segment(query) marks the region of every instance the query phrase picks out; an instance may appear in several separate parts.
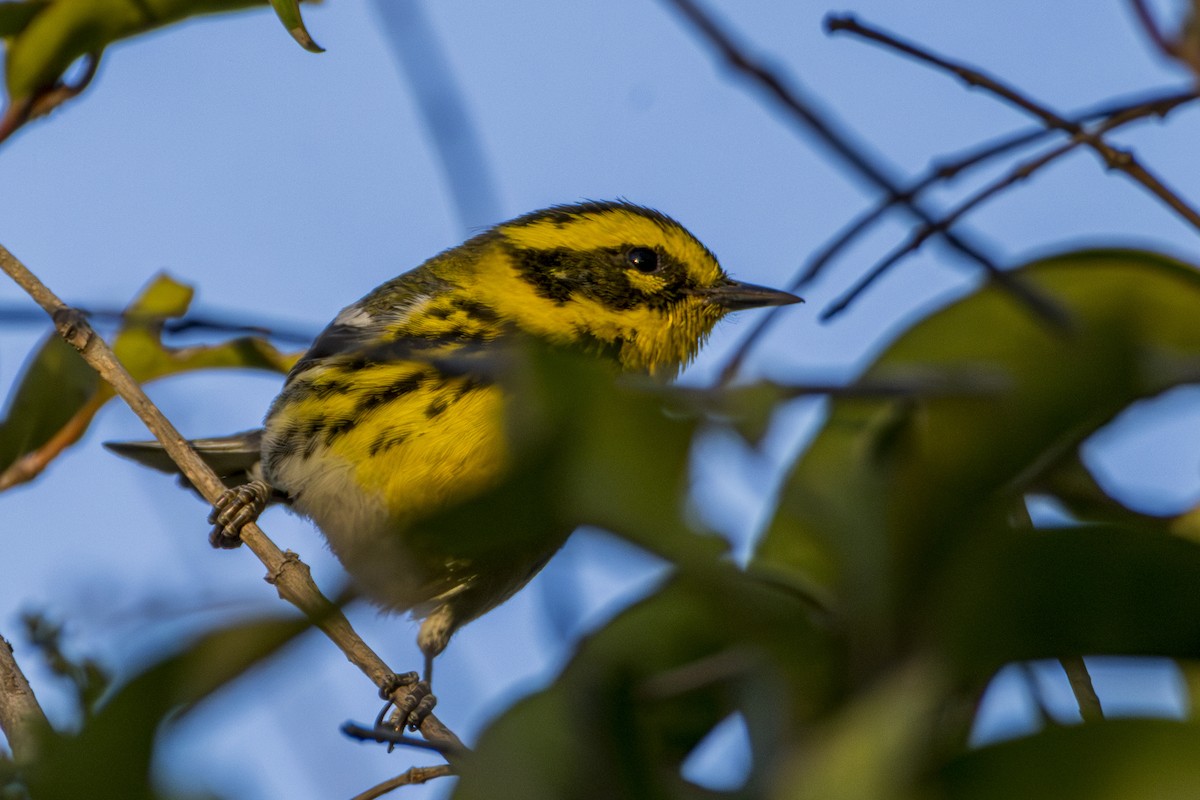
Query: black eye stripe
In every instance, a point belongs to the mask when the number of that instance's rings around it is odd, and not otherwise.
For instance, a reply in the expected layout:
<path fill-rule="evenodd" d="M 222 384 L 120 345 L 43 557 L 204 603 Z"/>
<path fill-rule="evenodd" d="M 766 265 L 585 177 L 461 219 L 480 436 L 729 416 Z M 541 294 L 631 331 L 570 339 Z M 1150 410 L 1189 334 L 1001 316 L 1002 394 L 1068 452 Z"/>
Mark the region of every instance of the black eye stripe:
<path fill-rule="evenodd" d="M 657 270 L 659 266 L 659 260 L 658 253 L 653 249 L 645 247 L 634 247 L 629 250 L 626 255 L 626 259 L 633 268 L 644 273 L 651 273 Z"/>

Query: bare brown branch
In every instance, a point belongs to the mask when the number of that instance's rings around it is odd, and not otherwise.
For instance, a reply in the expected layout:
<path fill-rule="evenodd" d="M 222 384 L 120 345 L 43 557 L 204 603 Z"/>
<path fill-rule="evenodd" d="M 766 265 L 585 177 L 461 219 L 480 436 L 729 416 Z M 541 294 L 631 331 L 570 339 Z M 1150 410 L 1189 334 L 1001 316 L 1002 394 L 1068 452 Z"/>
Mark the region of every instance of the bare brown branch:
<path fill-rule="evenodd" d="M 412 767 L 404 773 L 381 783 L 355 796 L 352 800 L 373 800 L 403 786 L 422 784 L 437 778 L 450 776 L 454 774 L 453 768 L 449 765 L 437 765 L 422 767 Z"/>
<path fill-rule="evenodd" d="M 0 636 L 0 728 L 4 733 L 17 763 L 30 761 L 35 756 L 36 742 L 36 730 L 39 726 L 48 728 L 49 724 L 27 680 L 16 662 L 11 644 Z"/>
<path fill-rule="evenodd" d="M 0 267 L 51 316 L 58 331 L 81 355 L 145 423 L 194 487 L 211 503 L 224 491 L 225 487 L 160 411 L 153 404 L 103 340 L 90 326 L 84 317 L 65 304 L 4 247 L 0 244 Z M 267 568 L 266 580 L 274 586 L 281 597 L 297 607 L 341 649 L 349 661 L 359 668 L 378 688 L 394 686 L 393 671 L 361 638 L 338 607 L 322 594 L 311 577 L 309 568 L 295 553 L 282 551 L 253 523 L 242 528 L 242 539 Z M 420 730 L 426 739 L 445 745 L 447 751 L 464 749 L 461 740 L 431 714 L 422 724 Z M 394 689 L 393 699 L 399 704 L 411 690 L 409 685 Z"/>

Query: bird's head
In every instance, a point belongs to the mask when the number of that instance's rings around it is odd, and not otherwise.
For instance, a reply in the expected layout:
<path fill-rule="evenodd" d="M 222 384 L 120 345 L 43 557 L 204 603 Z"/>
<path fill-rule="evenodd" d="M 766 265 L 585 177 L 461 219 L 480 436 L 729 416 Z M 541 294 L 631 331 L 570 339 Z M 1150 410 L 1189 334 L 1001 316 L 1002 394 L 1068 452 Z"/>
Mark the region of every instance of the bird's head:
<path fill-rule="evenodd" d="M 624 368 L 671 374 L 694 358 L 718 320 L 734 310 L 799 302 L 800 298 L 788 293 L 732 280 L 707 248 L 680 224 L 656 211 L 623 202 L 590 202 L 541 210 L 498 225 L 470 244 L 478 258 L 468 286 L 472 296 L 507 322 L 529 334 L 560 343 L 575 344 L 614 355 Z"/>

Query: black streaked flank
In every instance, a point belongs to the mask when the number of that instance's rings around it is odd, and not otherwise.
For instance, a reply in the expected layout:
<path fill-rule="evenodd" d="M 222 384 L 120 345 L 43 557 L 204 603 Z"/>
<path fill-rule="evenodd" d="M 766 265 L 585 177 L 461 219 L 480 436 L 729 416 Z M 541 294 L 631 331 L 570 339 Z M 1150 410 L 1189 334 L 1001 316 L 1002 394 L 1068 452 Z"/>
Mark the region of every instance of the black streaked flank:
<path fill-rule="evenodd" d="M 356 404 L 355 416 L 390 402 L 419 389 L 425 381 L 433 379 L 436 373 L 431 370 L 417 370 L 376 391 L 364 393 Z"/>
<path fill-rule="evenodd" d="M 338 437 L 347 433 L 357 425 L 357 418 L 342 418 L 333 422 L 325 429 L 324 442 L 326 446 L 331 446 Z"/>
<path fill-rule="evenodd" d="M 407 432 L 400 431 L 398 432 L 386 432 L 382 433 L 374 439 L 369 447 L 369 452 L 372 457 L 376 456 L 388 449 L 401 445 L 409 438 L 410 434 Z"/>

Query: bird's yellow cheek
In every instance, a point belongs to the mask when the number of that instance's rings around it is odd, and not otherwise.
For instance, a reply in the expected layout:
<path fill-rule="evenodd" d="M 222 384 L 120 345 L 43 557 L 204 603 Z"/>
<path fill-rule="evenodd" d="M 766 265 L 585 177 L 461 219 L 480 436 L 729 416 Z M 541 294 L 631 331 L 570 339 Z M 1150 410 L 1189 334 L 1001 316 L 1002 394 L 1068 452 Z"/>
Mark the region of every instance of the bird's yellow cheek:
<path fill-rule="evenodd" d="M 663 276 L 645 273 L 630 269 L 625 271 L 625 275 L 631 286 L 647 295 L 654 295 L 664 290 L 666 286 L 666 280 Z"/>

